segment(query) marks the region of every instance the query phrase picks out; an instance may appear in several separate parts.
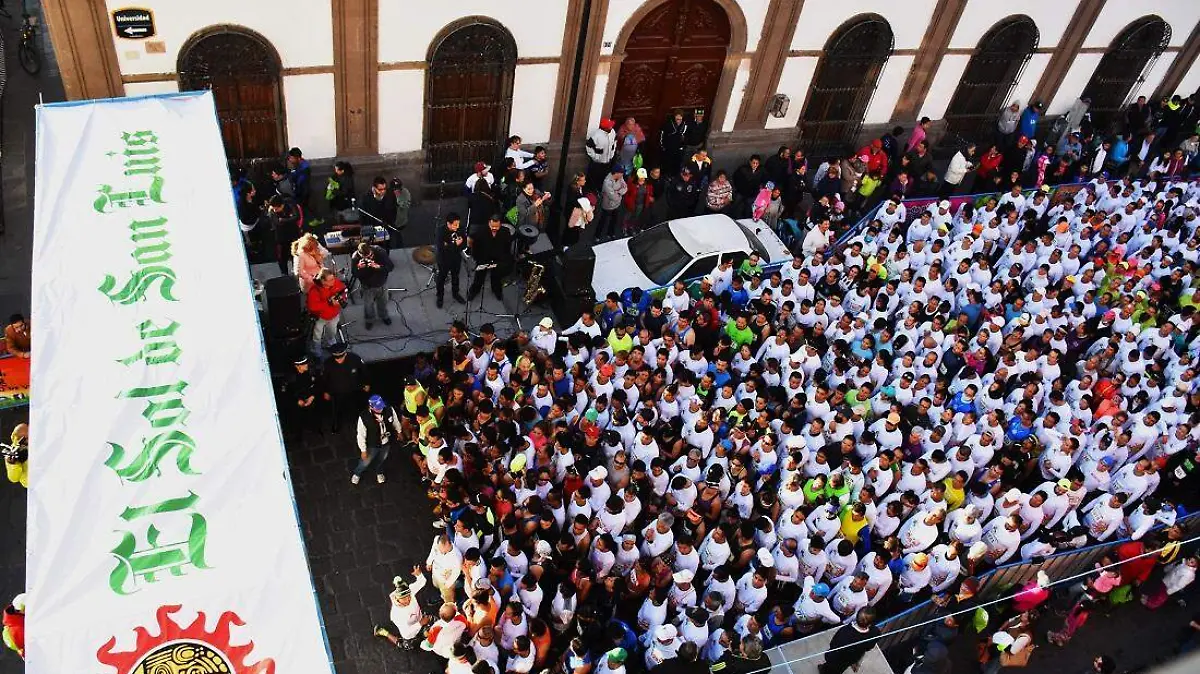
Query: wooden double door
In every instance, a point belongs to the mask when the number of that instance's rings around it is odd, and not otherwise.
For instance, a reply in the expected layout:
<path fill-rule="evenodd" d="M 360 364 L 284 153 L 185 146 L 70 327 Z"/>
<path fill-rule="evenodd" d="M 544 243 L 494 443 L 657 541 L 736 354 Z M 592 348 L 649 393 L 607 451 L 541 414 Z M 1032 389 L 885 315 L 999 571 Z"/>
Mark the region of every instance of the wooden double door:
<path fill-rule="evenodd" d="M 281 157 L 284 151 L 284 127 L 280 60 L 273 47 L 259 35 L 230 27 L 224 27 L 191 39 L 181 51 L 178 67 L 180 90 L 212 90 L 227 157 L 233 163 L 242 164 L 255 159 Z"/>
<path fill-rule="evenodd" d="M 714 0 L 670 0 L 649 13 L 635 27 L 626 45 L 618 76 L 611 114 L 619 127 L 627 117 L 635 117 L 646 135 L 647 141 L 642 150 L 649 166 L 658 158 L 658 133 L 668 116 L 676 111 L 684 112 L 685 119 L 691 119 L 693 111 L 701 108 L 710 117 L 731 39 L 730 23 L 725 12 Z"/>

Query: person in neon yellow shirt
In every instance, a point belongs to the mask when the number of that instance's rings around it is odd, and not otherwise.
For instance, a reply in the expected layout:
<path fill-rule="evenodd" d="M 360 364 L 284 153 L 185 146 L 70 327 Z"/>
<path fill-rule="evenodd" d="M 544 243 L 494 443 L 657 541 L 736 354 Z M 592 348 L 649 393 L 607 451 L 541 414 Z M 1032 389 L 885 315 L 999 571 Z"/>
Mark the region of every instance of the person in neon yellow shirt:
<path fill-rule="evenodd" d="M 11 482 L 27 488 L 29 484 L 28 459 L 28 424 L 22 423 L 17 425 L 11 433 L 10 444 L 4 451 L 4 460 L 7 478 Z"/>
<path fill-rule="evenodd" d="M 627 353 L 632 349 L 633 343 L 633 339 L 626 326 L 623 322 L 618 322 L 609 333 L 606 339 L 614 354 L 618 353 L 623 351 Z"/>

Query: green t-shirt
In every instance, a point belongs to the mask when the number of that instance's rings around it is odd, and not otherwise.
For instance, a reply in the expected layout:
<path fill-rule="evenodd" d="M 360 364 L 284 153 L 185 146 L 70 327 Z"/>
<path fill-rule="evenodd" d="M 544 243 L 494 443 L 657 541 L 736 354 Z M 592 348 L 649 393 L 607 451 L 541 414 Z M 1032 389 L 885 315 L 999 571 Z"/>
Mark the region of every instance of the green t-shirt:
<path fill-rule="evenodd" d="M 731 320 L 726 323 L 725 332 L 732 340 L 736 348 L 740 348 L 743 345 L 748 345 L 754 343 L 755 333 L 748 327 L 740 329 L 737 326 L 736 321 Z"/>

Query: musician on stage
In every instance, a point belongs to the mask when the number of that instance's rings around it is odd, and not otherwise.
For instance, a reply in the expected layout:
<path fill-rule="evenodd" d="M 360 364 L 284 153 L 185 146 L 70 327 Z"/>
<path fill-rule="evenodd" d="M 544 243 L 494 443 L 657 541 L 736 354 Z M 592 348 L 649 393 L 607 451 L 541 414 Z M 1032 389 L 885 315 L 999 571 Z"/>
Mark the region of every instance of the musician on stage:
<path fill-rule="evenodd" d="M 478 265 L 471 285 L 468 294 L 468 301 L 477 296 L 482 287 L 487 276 L 491 277 L 492 290 L 497 299 L 503 301 L 502 290 L 502 280 L 510 271 L 513 265 L 512 242 L 512 235 L 509 230 L 501 226 L 500 214 L 494 212 L 489 218 L 486 231 L 470 239 L 473 257 Z M 486 270 L 477 268 L 485 265 L 496 265 Z"/>
<path fill-rule="evenodd" d="M 466 244 L 466 237 L 461 231 L 461 219 L 458 213 L 450 212 L 446 217 L 445 225 L 438 230 L 436 248 L 437 275 L 436 280 L 436 307 L 441 308 L 444 303 L 444 287 L 448 275 L 450 277 L 452 297 L 458 302 L 465 304 L 466 300 L 460 295 L 460 273 L 462 261 L 462 253 Z"/>

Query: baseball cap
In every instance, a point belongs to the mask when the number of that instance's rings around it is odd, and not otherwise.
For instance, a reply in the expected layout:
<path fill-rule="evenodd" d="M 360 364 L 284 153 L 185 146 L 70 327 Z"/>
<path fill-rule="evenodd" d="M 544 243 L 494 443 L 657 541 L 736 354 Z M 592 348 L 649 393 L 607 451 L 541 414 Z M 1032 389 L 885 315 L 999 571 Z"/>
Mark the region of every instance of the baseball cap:
<path fill-rule="evenodd" d="M 896 425 L 900 423 L 901 419 L 899 414 L 895 412 L 890 412 L 886 418 L 886 422 Z"/>
<path fill-rule="evenodd" d="M 545 317 L 539 321 L 539 326 L 540 326 L 546 329 L 551 329 L 553 326 L 553 319 L 549 317 Z"/>
<path fill-rule="evenodd" d="M 1072 484 L 1070 480 L 1064 478 L 1060 479 L 1056 482 L 1056 486 L 1067 490 L 1071 489 Z"/>
<path fill-rule="evenodd" d="M 383 411 L 386 405 L 384 399 L 378 395 L 373 395 L 369 398 L 368 402 L 370 409 L 377 412 Z"/>
<path fill-rule="evenodd" d="M 825 583 L 816 583 L 812 588 L 812 593 L 819 597 L 828 597 L 831 591 L 830 587 Z"/>
<path fill-rule="evenodd" d="M 694 573 L 687 569 L 683 569 L 673 574 L 672 579 L 677 583 L 689 583 L 694 579 Z"/>
<path fill-rule="evenodd" d="M 475 173 L 481 173 L 490 170 L 490 166 L 483 162 L 479 161 L 474 164 Z"/>
<path fill-rule="evenodd" d="M 606 468 L 602 466 L 596 466 L 588 473 L 588 477 L 595 480 L 603 480 L 608 476 L 608 472 Z"/>

